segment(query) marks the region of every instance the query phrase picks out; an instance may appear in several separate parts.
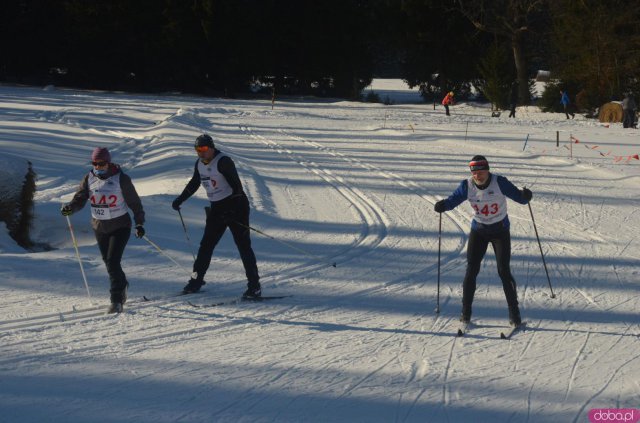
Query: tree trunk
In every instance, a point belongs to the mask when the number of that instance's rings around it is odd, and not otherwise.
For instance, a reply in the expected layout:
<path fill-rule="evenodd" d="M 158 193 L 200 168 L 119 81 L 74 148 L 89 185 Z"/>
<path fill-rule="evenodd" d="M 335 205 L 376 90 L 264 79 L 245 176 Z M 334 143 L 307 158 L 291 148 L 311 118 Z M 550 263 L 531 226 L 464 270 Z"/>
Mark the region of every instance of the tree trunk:
<path fill-rule="evenodd" d="M 527 66 L 526 60 L 523 53 L 522 40 L 524 33 L 522 30 L 517 30 L 512 35 L 511 41 L 512 45 L 515 66 L 517 75 L 518 85 L 518 103 L 524 105 L 530 104 L 530 96 L 528 83 Z"/>

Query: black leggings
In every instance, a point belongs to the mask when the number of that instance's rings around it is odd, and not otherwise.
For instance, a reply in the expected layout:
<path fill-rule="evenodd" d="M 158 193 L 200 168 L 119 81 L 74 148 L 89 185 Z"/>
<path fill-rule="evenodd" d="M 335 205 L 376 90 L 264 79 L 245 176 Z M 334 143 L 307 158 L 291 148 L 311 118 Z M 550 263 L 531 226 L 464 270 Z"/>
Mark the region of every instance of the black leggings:
<path fill-rule="evenodd" d="M 510 271 L 510 259 L 511 255 L 510 234 L 509 230 L 504 230 L 497 233 L 485 233 L 475 230 L 471 230 L 469 237 L 467 255 L 467 267 L 465 277 L 463 283 L 463 311 L 470 311 L 476 288 L 476 278 L 480 270 L 481 263 L 487 250 L 489 242 L 492 244 L 496 257 L 498 272 L 502 282 L 505 295 L 510 308 L 514 308 L 518 305 L 516 289 L 516 283 Z"/>
<path fill-rule="evenodd" d="M 121 264 L 123 253 L 130 237 L 131 231 L 131 227 L 124 227 L 107 234 L 103 233 L 95 232 L 95 236 L 110 279 L 110 286 L 111 302 L 124 302 L 125 298 L 123 294 L 128 284 L 125 274 L 122 269 Z"/>
<path fill-rule="evenodd" d="M 211 262 L 213 251 L 228 227 L 232 233 L 233 239 L 238 249 L 245 271 L 249 286 L 254 287 L 258 285 L 259 279 L 256 257 L 252 248 L 251 244 L 249 224 L 249 214 L 250 212 L 248 198 L 244 197 L 239 200 L 238 207 L 235 209 L 234 222 L 229 224 L 225 223 L 221 211 L 213 207 L 208 214 L 205 228 L 196 259 L 193 266 L 193 271 L 198 274 L 196 279 L 203 280 Z"/>

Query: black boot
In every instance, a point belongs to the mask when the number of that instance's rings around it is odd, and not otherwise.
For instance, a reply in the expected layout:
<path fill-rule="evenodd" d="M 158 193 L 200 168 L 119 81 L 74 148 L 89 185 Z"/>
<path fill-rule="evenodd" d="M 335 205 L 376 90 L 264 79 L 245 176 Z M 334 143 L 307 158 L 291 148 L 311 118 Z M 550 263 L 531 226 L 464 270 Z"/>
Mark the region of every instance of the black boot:
<path fill-rule="evenodd" d="M 249 283 L 248 288 L 243 294 L 243 298 L 249 299 L 253 299 L 260 298 L 261 296 L 261 287 L 260 283 L 253 283 L 255 284 L 250 284 Z"/>
<path fill-rule="evenodd" d="M 470 322 L 471 314 L 471 307 L 467 307 L 463 306 L 460 318 L 460 321 L 464 323 L 468 323 Z"/>
<path fill-rule="evenodd" d="M 107 313 L 112 314 L 117 313 L 121 313 L 123 310 L 123 304 L 119 302 L 112 302 L 107 312 Z"/>
<path fill-rule="evenodd" d="M 509 322 L 511 326 L 518 326 L 522 323 L 519 309 L 517 305 L 514 307 L 509 307 Z"/>
<path fill-rule="evenodd" d="M 205 282 L 200 280 L 194 279 L 193 278 L 188 281 L 187 285 L 183 288 L 183 293 L 185 294 L 189 294 L 198 292 L 205 283 Z"/>

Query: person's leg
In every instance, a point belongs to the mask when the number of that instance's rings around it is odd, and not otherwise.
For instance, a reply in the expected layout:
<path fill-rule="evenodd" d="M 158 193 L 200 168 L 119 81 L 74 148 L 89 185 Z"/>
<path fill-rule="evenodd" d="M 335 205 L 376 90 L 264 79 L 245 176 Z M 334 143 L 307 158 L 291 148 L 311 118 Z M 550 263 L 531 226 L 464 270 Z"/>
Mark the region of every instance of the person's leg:
<path fill-rule="evenodd" d="M 469 320 L 472 312 L 472 305 L 476 288 L 476 279 L 479 272 L 482 260 L 486 252 L 488 246 L 488 242 L 480 233 L 472 230 L 469 235 L 469 239 L 467 249 L 467 266 L 463 284 L 462 313 L 461 320 Z"/>
<path fill-rule="evenodd" d="M 221 218 L 211 211 L 207 217 L 206 222 L 205 229 L 203 234 L 195 261 L 193 265 L 193 271 L 192 280 L 200 286 L 204 284 L 204 277 L 210 265 L 213 252 L 216 246 L 225 232 L 227 225 L 223 222 Z"/>
<path fill-rule="evenodd" d="M 112 303 L 124 303 L 126 300 L 126 290 L 128 286 L 128 282 L 125 274 L 121 266 L 121 260 L 126 246 L 130 237 L 131 229 L 127 227 L 116 230 L 113 233 L 96 235 L 104 263 L 105 263 L 110 280 L 110 297 Z"/>
<path fill-rule="evenodd" d="M 248 288 L 255 290 L 260 290 L 259 276 L 256 257 L 251 245 L 250 231 L 249 226 L 249 219 L 250 209 L 248 199 L 244 198 L 242 203 L 242 207 L 237 216 L 238 223 L 231 223 L 229 227 L 232 233 L 234 241 L 238 249 L 245 271 L 248 282 Z"/>
<path fill-rule="evenodd" d="M 508 304 L 510 320 L 518 324 L 520 323 L 520 317 L 517 294 L 516 282 L 511 272 L 510 268 L 511 248 L 509 231 L 505 231 L 494 238 L 491 242 L 496 256 L 496 260 L 498 269 L 498 273 L 501 279 L 506 299 Z"/>

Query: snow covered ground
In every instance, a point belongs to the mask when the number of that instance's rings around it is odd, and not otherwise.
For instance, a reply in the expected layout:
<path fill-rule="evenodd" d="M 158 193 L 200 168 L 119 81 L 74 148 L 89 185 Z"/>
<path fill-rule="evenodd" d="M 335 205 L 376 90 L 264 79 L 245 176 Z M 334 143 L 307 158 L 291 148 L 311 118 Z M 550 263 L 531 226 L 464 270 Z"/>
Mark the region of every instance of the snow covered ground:
<path fill-rule="evenodd" d="M 640 200 L 639 132 L 578 117 L 539 113 L 534 107 L 520 108 L 515 119 L 493 118 L 487 106 L 459 103 L 448 118 L 442 108 L 405 99 L 412 94 L 404 89 L 394 106 L 323 100 L 260 101 L 122 94 L 54 89 L 0 87 L 0 156 L 30 159 L 39 176 L 34 238 L 56 248 L 47 252 L 24 252 L 0 229 L 0 422 L 587 422 L 590 409 L 640 407 Z M 217 147 L 233 156 L 252 205 L 252 225 L 279 241 L 252 233 L 265 295 L 293 295 L 279 300 L 195 308 L 241 294 L 247 282 L 229 233 L 215 251 L 204 294 L 142 302 L 142 296 L 161 297 L 177 292 L 188 281 L 193 252 L 171 203 L 191 175 L 195 158 L 192 140 L 204 131 L 217 138 Z M 509 202 L 512 225 L 512 265 L 527 330 L 506 341 L 498 338 L 507 321 L 507 307 L 490 248 L 479 276 L 471 332 L 456 339 L 470 212 L 466 203 L 442 216 L 440 314 L 436 314 L 439 218 L 432 204 L 451 193 L 468 172 L 467 163 L 474 154 L 487 155 L 493 171 L 534 192 L 532 207 L 556 298 L 551 297 L 528 207 Z M 131 285 L 125 313 L 116 317 L 91 308 L 108 304 L 107 278 L 90 226 L 88 208 L 71 217 L 92 297 L 89 301 L 65 218 L 59 215 L 60 204 L 69 200 L 89 165 L 90 151 L 96 146 L 107 146 L 135 183 L 147 213 L 147 237 L 178 262 L 180 267 L 143 240 L 131 238 L 122 263 Z M 194 249 L 203 231 L 206 198 L 201 190 L 181 208 Z M 393 95 L 395 85 L 382 81 L 380 87 Z"/>

